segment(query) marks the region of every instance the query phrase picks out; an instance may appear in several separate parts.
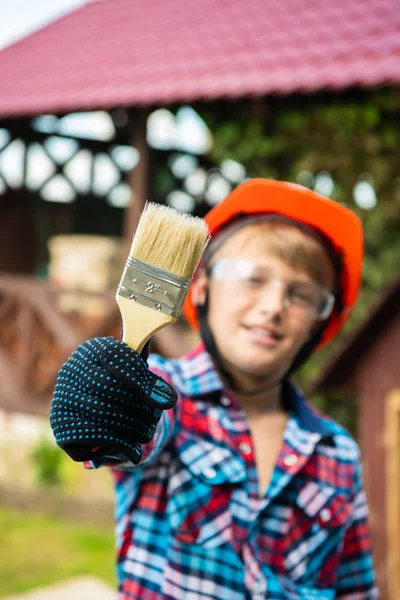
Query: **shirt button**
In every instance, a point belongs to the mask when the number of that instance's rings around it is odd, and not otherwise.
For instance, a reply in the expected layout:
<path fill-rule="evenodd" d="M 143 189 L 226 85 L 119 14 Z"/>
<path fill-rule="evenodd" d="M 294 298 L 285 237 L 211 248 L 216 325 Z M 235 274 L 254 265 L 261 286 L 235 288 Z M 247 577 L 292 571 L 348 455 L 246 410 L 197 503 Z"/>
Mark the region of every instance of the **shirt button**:
<path fill-rule="evenodd" d="M 266 591 L 266 584 L 262 581 L 257 581 L 252 585 L 251 590 L 254 594 L 258 594 L 265 593 Z"/>
<path fill-rule="evenodd" d="M 242 442 L 239 444 L 239 448 L 242 453 L 246 456 L 250 455 L 252 451 L 252 448 L 250 444 L 246 442 Z"/>
<path fill-rule="evenodd" d="M 231 405 L 231 399 L 225 396 L 222 396 L 220 401 L 223 406 L 228 407 Z"/>
<path fill-rule="evenodd" d="M 213 479 L 216 475 L 216 470 L 211 467 L 207 467 L 209 468 L 205 468 L 202 472 L 204 476 L 208 479 Z"/>
<path fill-rule="evenodd" d="M 331 515 L 331 510 L 327 508 L 325 508 L 320 511 L 320 517 L 321 521 L 325 523 L 329 521 L 330 521 L 332 514 Z"/>
<path fill-rule="evenodd" d="M 283 458 L 283 463 L 288 467 L 296 465 L 298 461 L 298 458 L 296 454 L 292 453 L 287 455 Z"/>

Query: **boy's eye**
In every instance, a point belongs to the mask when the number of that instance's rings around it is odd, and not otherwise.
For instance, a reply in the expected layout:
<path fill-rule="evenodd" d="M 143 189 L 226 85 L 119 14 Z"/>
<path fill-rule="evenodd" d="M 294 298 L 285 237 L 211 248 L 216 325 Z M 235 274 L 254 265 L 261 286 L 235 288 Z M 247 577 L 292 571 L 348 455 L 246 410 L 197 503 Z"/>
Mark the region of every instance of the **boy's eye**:
<path fill-rule="evenodd" d="M 247 286 L 255 288 L 261 288 L 268 285 L 271 279 L 269 275 L 265 270 L 257 268 L 247 268 L 247 271 L 242 271 L 241 276 L 242 280 Z"/>
<path fill-rule="evenodd" d="M 315 306 L 318 304 L 318 300 L 317 295 L 315 290 L 305 286 L 293 285 L 289 286 L 287 291 L 289 299 L 296 302 L 300 302 L 308 305 Z"/>
<path fill-rule="evenodd" d="M 258 276 L 254 275 L 250 275 L 246 277 L 245 276 L 245 280 L 248 284 L 256 286 L 257 285 L 264 285 L 265 281 L 265 280 Z"/>

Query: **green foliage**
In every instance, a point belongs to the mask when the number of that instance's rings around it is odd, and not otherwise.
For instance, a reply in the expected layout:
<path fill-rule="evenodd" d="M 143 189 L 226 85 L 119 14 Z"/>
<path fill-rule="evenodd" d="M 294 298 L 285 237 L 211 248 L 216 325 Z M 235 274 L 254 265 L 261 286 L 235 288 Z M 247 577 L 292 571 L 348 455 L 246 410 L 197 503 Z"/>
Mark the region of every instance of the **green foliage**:
<path fill-rule="evenodd" d="M 214 136 L 212 159 L 218 163 L 225 159 L 232 159 L 242 163 L 251 177 L 258 176 L 297 182 L 314 188 L 319 173 L 328 172 L 334 183 L 331 198 L 347 205 L 362 219 L 365 233 L 365 258 L 362 287 L 359 302 L 348 325 L 334 343 L 314 357 L 299 373 L 300 384 L 307 385 L 338 346 L 360 321 L 386 284 L 400 272 L 400 162 L 398 156 L 400 145 L 400 129 L 398 125 L 400 102 L 400 89 L 356 90 L 339 94 L 324 93 L 311 96 L 297 96 L 268 98 L 262 101 L 215 105 L 198 109 Z M 354 188 L 359 181 L 367 181 L 372 184 L 377 198 L 377 205 L 370 210 L 362 210 L 354 201 Z M 332 396 L 322 407 L 354 430 L 354 411 L 349 407 L 350 422 L 338 395 Z"/>
<path fill-rule="evenodd" d="M 329 393 L 318 393 L 313 396 L 313 403 L 317 409 L 327 415 L 330 415 L 334 418 L 354 436 L 357 437 L 357 412 L 358 404 L 355 398 L 344 394 L 336 390 L 330 390 Z"/>
<path fill-rule="evenodd" d="M 32 460 L 36 473 L 36 479 L 38 484 L 42 486 L 53 487 L 61 486 L 63 480 L 62 473 L 64 457 L 63 452 L 53 443 L 46 438 L 41 438 L 33 448 L 31 455 Z"/>

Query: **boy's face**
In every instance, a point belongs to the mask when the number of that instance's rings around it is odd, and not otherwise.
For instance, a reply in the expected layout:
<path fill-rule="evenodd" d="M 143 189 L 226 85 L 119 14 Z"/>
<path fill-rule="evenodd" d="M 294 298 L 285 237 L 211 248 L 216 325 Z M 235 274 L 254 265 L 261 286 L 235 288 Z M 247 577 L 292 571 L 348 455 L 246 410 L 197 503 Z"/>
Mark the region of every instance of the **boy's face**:
<path fill-rule="evenodd" d="M 249 388 L 271 381 L 279 380 L 289 368 L 298 352 L 315 330 L 319 323 L 316 313 L 311 308 L 309 301 L 312 297 L 302 297 L 303 289 L 308 294 L 319 288 L 317 284 L 305 270 L 295 269 L 266 249 L 258 231 L 254 229 L 254 235 L 249 236 L 245 228 L 230 237 L 217 251 L 211 261 L 211 265 L 217 265 L 215 273 L 221 265 L 221 274 L 207 279 L 204 272 L 195 283 L 194 295 L 195 303 L 202 304 L 208 288 L 208 323 L 223 361 L 238 383 Z M 249 267 L 253 269 L 251 277 L 239 278 L 238 269 Z M 288 290 L 292 294 L 293 289 L 297 295 L 292 302 L 287 300 Z"/>

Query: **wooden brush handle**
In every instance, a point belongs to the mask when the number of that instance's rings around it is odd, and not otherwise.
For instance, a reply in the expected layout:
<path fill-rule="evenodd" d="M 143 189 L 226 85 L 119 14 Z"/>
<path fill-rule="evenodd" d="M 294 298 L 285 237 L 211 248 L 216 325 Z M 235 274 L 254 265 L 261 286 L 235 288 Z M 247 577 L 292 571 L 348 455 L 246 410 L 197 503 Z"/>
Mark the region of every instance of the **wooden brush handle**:
<path fill-rule="evenodd" d="M 131 348 L 140 353 L 148 340 L 153 336 L 155 332 L 171 323 L 175 323 L 177 319 L 161 312 L 138 303 L 117 294 L 116 299 L 121 313 L 123 324 L 123 335 L 122 340 Z"/>

